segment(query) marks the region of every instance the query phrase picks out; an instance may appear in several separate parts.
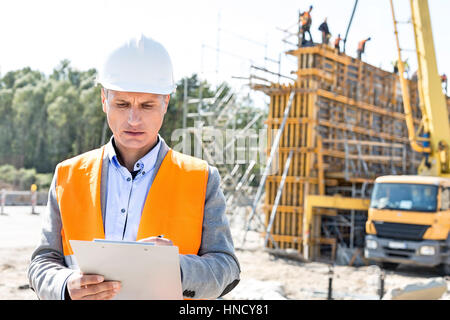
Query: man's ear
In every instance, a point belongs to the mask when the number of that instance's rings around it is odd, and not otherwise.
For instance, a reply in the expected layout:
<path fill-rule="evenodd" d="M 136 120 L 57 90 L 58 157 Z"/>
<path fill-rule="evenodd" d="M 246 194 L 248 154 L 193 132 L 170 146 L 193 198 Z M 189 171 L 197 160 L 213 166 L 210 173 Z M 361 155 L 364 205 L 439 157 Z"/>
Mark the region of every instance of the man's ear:
<path fill-rule="evenodd" d="M 165 106 L 164 109 L 164 115 L 167 111 L 170 100 L 170 94 L 167 94 L 164 98 L 164 102 Z"/>
<path fill-rule="evenodd" d="M 106 97 L 105 93 L 104 88 L 101 88 L 101 97 L 102 109 L 105 114 L 106 112 Z"/>

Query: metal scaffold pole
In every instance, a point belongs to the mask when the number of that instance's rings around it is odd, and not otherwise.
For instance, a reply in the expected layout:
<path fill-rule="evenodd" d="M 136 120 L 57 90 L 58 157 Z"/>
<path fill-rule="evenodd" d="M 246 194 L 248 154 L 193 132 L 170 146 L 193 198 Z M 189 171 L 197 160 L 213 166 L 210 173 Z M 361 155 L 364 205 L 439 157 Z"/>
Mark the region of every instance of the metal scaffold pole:
<path fill-rule="evenodd" d="M 295 94 L 295 90 L 290 93 L 289 101 L 283 115 L 283 120 L 273 143 L 271 147 L 271 152 L 266 164 L 263 174 L 252 205 L 252 211 L 246 223 L 246 226 L 242 243 L 242 247 L 245 244 L 247 232 L 249 231 L 250 227 L 250 223 L 255 215 L 257 205 L 259 201 L 263 191 L 267 177 L 271 169 L 272 163 L 275 156 L 277 152 L 279 143 L 285 127 L 289 113 L 293 104 Z M 261 225 L 262 223 L 260 220 L 259 222 Z"/>

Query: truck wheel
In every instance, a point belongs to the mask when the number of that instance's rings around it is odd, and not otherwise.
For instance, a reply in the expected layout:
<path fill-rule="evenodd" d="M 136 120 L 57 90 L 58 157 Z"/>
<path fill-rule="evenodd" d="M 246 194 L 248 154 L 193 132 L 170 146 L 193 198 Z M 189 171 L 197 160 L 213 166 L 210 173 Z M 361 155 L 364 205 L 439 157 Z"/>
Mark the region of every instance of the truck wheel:
<path fill-rule="evenodd" d="M 446 263 L 439 265 L 439 271 L 443 277 L 444 276 L 450 275 L 450 264 L 444 264 Z"/>
<path fill-rule="evenodd" d="M 382 262 L 378 265 L 383 269 L 390 270 L 395 270 L 399 264 L 398 263 L 386 262 Z"/>

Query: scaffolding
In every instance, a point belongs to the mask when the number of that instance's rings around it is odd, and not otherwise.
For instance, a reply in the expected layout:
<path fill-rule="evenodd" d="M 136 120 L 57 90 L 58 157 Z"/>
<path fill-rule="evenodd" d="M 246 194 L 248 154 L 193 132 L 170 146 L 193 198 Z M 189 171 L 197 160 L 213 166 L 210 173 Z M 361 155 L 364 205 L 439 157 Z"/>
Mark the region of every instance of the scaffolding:
<path fill-rule="evenodd" d="M 224 194 L 227 205 L 227 213 L 232 217 L 238 207 L 246 207 L 250 205 L 254 188 L 252 184 L 256 176 L 255 169 L 258 165 L 254 159 L 236 159 L 236 154 L 247 154 L 260 151 L 250 149 L 248 141 L 252 139 L 256 141 L 259 137 L 257 130 L 253 130 L 261 120 L 263 116 L 263 109 L 243 108 L 237 93 L 232 89 L 223 84 L 217 88 L 214 96 L 209 98 L 202 97 L 200 93 L 198 97 L 187 97 L 187 82 L 185 82 L 184 113 L 183 127 L 189 135 L 189 139 L 194 138 L 194 155 L 202 158 L 218 169 L 221 177 L 221 189 Z M 246 123 L 243 128 L 237 128 L 236 119 L 238 114 L 243 114 L 252 112 L 252 119 Z M 192 109 L 192 105 L 196 106 L 196 112 L 187 112 L 188 109 Z M 231 134 L 227 135 L 227 129 Z"/>
<path fill-rule="evenodd" d="M 361 206 L 313 207 L 311 219 L 306 219 L 306 198 L 311 195 L 342 197 L 344 203 L 346 198 L 369 198 L 375 177 L 388 174 L 415 174 L 422 156 L 411 149 L 408 138 L 399 76 L 344 54 L 327 45 L 315 44 L 314 46 L 302 47 L 286 52 L 298 59 L 298 68 L 294 73 L 297 77 L 294 83 L 284 84 L 262 81 L 252 84 L 252 89 L 264 91 L 270 98 L 269 112 L 266 122 L 268 129 L 267 154 L 271 153 L 272 144 L 276 147 L 276 156 L 281 166 L 275 174 L 268 175 L 264 180 L 265 193 L 264 206 L 266 232 L 262 232 L 268 248 L 295 249 L 305 256 L 305 245 L 311 249 L 308 255 L 309 259 L 319 259 L 323 256 L 334 258 L 336 245 L 351 248 L 363 247 L 364 228 L 367 212 Z M 414 124 L 419 128 L 421 115 L 417 83 L 413 78 L 408 81 Z M 271 131 L 278 130 L 285 121 L 279 144 L 273 144 Z M 294 96 L 286 119 L 282 119 L 292 92 Z M 286 176 L 282 176 L 285 162 L 290 163 Z M 264 80 L 260 75 L 249 78 Z M 282 182 L 284 186 L 281 195 L 279 191 Z M 293 161 L 287 161 L 289 154 Z"/>

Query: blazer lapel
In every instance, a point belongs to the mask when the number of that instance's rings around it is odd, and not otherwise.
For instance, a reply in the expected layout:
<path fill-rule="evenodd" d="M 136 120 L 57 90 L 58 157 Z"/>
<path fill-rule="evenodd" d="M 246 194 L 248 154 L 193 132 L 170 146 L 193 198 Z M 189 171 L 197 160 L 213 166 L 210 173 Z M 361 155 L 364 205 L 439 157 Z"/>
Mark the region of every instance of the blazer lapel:
<path fill-rule="evenodd" d="M 107 152 L 104 152 L 103 155 L 102 167 L 101 172 L 100 193 L 101 210 L 102 212 L 103 228 L 105 229 L 106 212 L 107 190 L 108 182 L 109 162 L 109 158 Z"/>
<path fill-rule="evenodd" d="M 158 135 L 161 142 L 161 145 L 158 154 L 154 169 L 152 174 L 151 181 L 155 181 L 154 180 L 159 169 L 166 155 L 169 150 L 169 148 L 165 141 L 164 140 L 160 135 Z"/>

